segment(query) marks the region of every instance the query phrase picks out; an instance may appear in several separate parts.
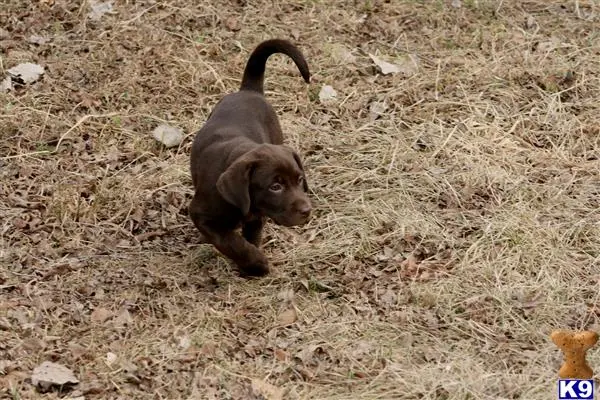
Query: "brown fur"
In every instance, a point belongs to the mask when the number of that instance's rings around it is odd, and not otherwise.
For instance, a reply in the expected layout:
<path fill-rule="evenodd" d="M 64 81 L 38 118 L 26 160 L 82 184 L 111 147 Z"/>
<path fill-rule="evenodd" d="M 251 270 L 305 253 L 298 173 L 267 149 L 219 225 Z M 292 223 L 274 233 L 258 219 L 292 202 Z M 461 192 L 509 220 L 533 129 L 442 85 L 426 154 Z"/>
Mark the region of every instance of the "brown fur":
<path fill-rule="evenodd" d="M 284 53 L 293 59 L 308 84 L 309 70 L 302 54 L 293 44 L 284 40 L 275 39 L 261 43 L 251 54 L 245 69 L 240 90 L 225 96 L 215 107 L 204 126 L 197 133 L 192 146 L 190 164 L 195 193 L 190 205 L 190 217 L 206 242 L 213 244 L 220 252 L 235 262 L 242 275 L 255 276 L 266 275 L 269 271 L 268 261 L 260 249 L 262 230 L 267 216 L 276 223 L 285 226 L 303 225 L 310 218 L 311 204 L 307 194 L 308 188 L 301 159 L 295 151 L 283 144 L 283 136 L 277 116 L 263 94 L 264 71 L 268 57 L 275 53 Z M 241 235 L 235 231 L 240 226 L 243 230 Z"/>

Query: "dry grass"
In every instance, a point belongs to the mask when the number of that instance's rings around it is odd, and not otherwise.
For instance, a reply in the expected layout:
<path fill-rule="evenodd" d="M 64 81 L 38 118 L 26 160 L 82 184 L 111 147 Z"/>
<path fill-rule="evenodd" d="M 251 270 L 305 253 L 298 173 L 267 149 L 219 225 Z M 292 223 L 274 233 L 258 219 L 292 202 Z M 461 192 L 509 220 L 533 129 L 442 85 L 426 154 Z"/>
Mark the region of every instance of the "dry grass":
<path fill-rule="evenodd" d="M 88 399 L 252 399 L 251 379 L 263 379 L 285 390 L 284 399 L 547 399 L 555 396 L 555 380 L 561 357 L 548 336 L 554 328 L 599 329 L 600 187 L 600 63 L 599 5 L 592 1 L 465 1 L 458 10 L 445 1 L 229 1 L 221 7 L 210 1 L 115 1 L 115 13 L 95 22 L 87 19 L 88 3 L 7 0 L 0 14 L 1 73 L 22 61 L 38 62 L 48 69 L 43 81 L 0 96 L 0 398 L 22 399 L 64 397 L 58 393 L 37 394 L 27 379 L 36 365 L 49 359 L 71 367 L 82 382 L 77 388 Z M 198 244 L 196 232 L 185 212 L 192 191 L 187 161 L 192 136 L 222 94 L 236 90 L 248 53 L 260 40 L 272 37 L 295 37 L 308 58 L 314 81 L 306 87 L 292 63 L 281 55 L 269 60 L 266 93 L 278 112 L 289 142 L 303 154 L 318 211 L 309 226 L 292 230 L 268 225 L 266 249 L 275 269 L 266 279 L 243 280 L 209 247 Z M 410 53 L 419 57 L 419 71 L 413 76 L 383 76 L 376 73 L 367 53 L 398 60 Z M 189 134 L 178 149 L 164 150 L 150 137 L 150 130 L 162 120 L 181 127 Z M 339 96 L 338 104 L 320 105 L 316 95 L 323 84 L 333 85 Z M 278 315 L 294 306 L 299 320 L 289 326 L 278 326 Z M 369 104 L 385 100 L 388 110 L 377 120 L 369 118 Z M 95 309 L 109 310 L 115 316 L 101 323 L 90 316 Z M 34 46 L 25 39 L 32 34 L 49 36 L 51 42 Z M 351 51 L 356 60 L 348 64 L 339 58 L 340 44 Z M 587 358 L 600 369 L 600 353 L 592 349 Z M 119 358 L 109 366 L 107 352 Z"/>

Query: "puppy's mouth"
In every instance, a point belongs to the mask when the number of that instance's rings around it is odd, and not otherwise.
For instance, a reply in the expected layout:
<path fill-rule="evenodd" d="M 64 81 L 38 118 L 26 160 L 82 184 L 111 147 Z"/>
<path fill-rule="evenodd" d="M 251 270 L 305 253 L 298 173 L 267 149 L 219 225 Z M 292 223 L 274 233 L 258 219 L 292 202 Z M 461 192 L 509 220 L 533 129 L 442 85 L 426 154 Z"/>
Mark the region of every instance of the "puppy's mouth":
<path fill-rule="evenodd" d="M 298 226 L 306 224 L 310 220 L 311 216 L 310 215 L 296 214 L 289 215 L 285 214 L 279 214 L 277 215 L 270 215 L 269 217 L 278 225 L 289 227 Z"/>

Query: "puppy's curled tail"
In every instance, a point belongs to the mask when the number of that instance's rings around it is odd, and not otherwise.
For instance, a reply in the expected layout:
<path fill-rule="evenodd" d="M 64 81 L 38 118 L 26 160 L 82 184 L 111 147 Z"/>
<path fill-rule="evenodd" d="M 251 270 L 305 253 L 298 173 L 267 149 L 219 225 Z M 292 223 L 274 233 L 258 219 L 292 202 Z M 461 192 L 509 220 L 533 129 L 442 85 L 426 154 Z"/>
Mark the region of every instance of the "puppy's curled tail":
<path fill-rule="evenodd" d="M 256 91 L 262 94 L 263 90 L 265 68 L 267 60 L 272 54 L 278 53 L 282 53 L 288 56 L 294 61 L 306 83 L 310 83 L 310 74 L 308 65 L 302 53 L 295 45 L 288 41 L 283 39 L 272 39 L 260 43 L 251 54 L 244 71 L 240 90 L 247 90 Z"/>

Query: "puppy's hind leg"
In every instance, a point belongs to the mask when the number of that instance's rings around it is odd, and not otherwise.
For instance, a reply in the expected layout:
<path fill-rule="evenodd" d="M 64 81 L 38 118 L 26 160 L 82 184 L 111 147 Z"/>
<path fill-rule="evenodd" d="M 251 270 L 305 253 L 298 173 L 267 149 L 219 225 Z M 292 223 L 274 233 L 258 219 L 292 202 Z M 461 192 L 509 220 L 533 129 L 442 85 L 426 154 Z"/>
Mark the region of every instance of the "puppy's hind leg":
<path fill-rule="evenodd" d="M 259 219 L 246 222 L 242 227 L 242 236 L 249 242 L 259 249 L 262 241 L 262 233 L 265 222 L 265 218 L 259 218 Z"/>

